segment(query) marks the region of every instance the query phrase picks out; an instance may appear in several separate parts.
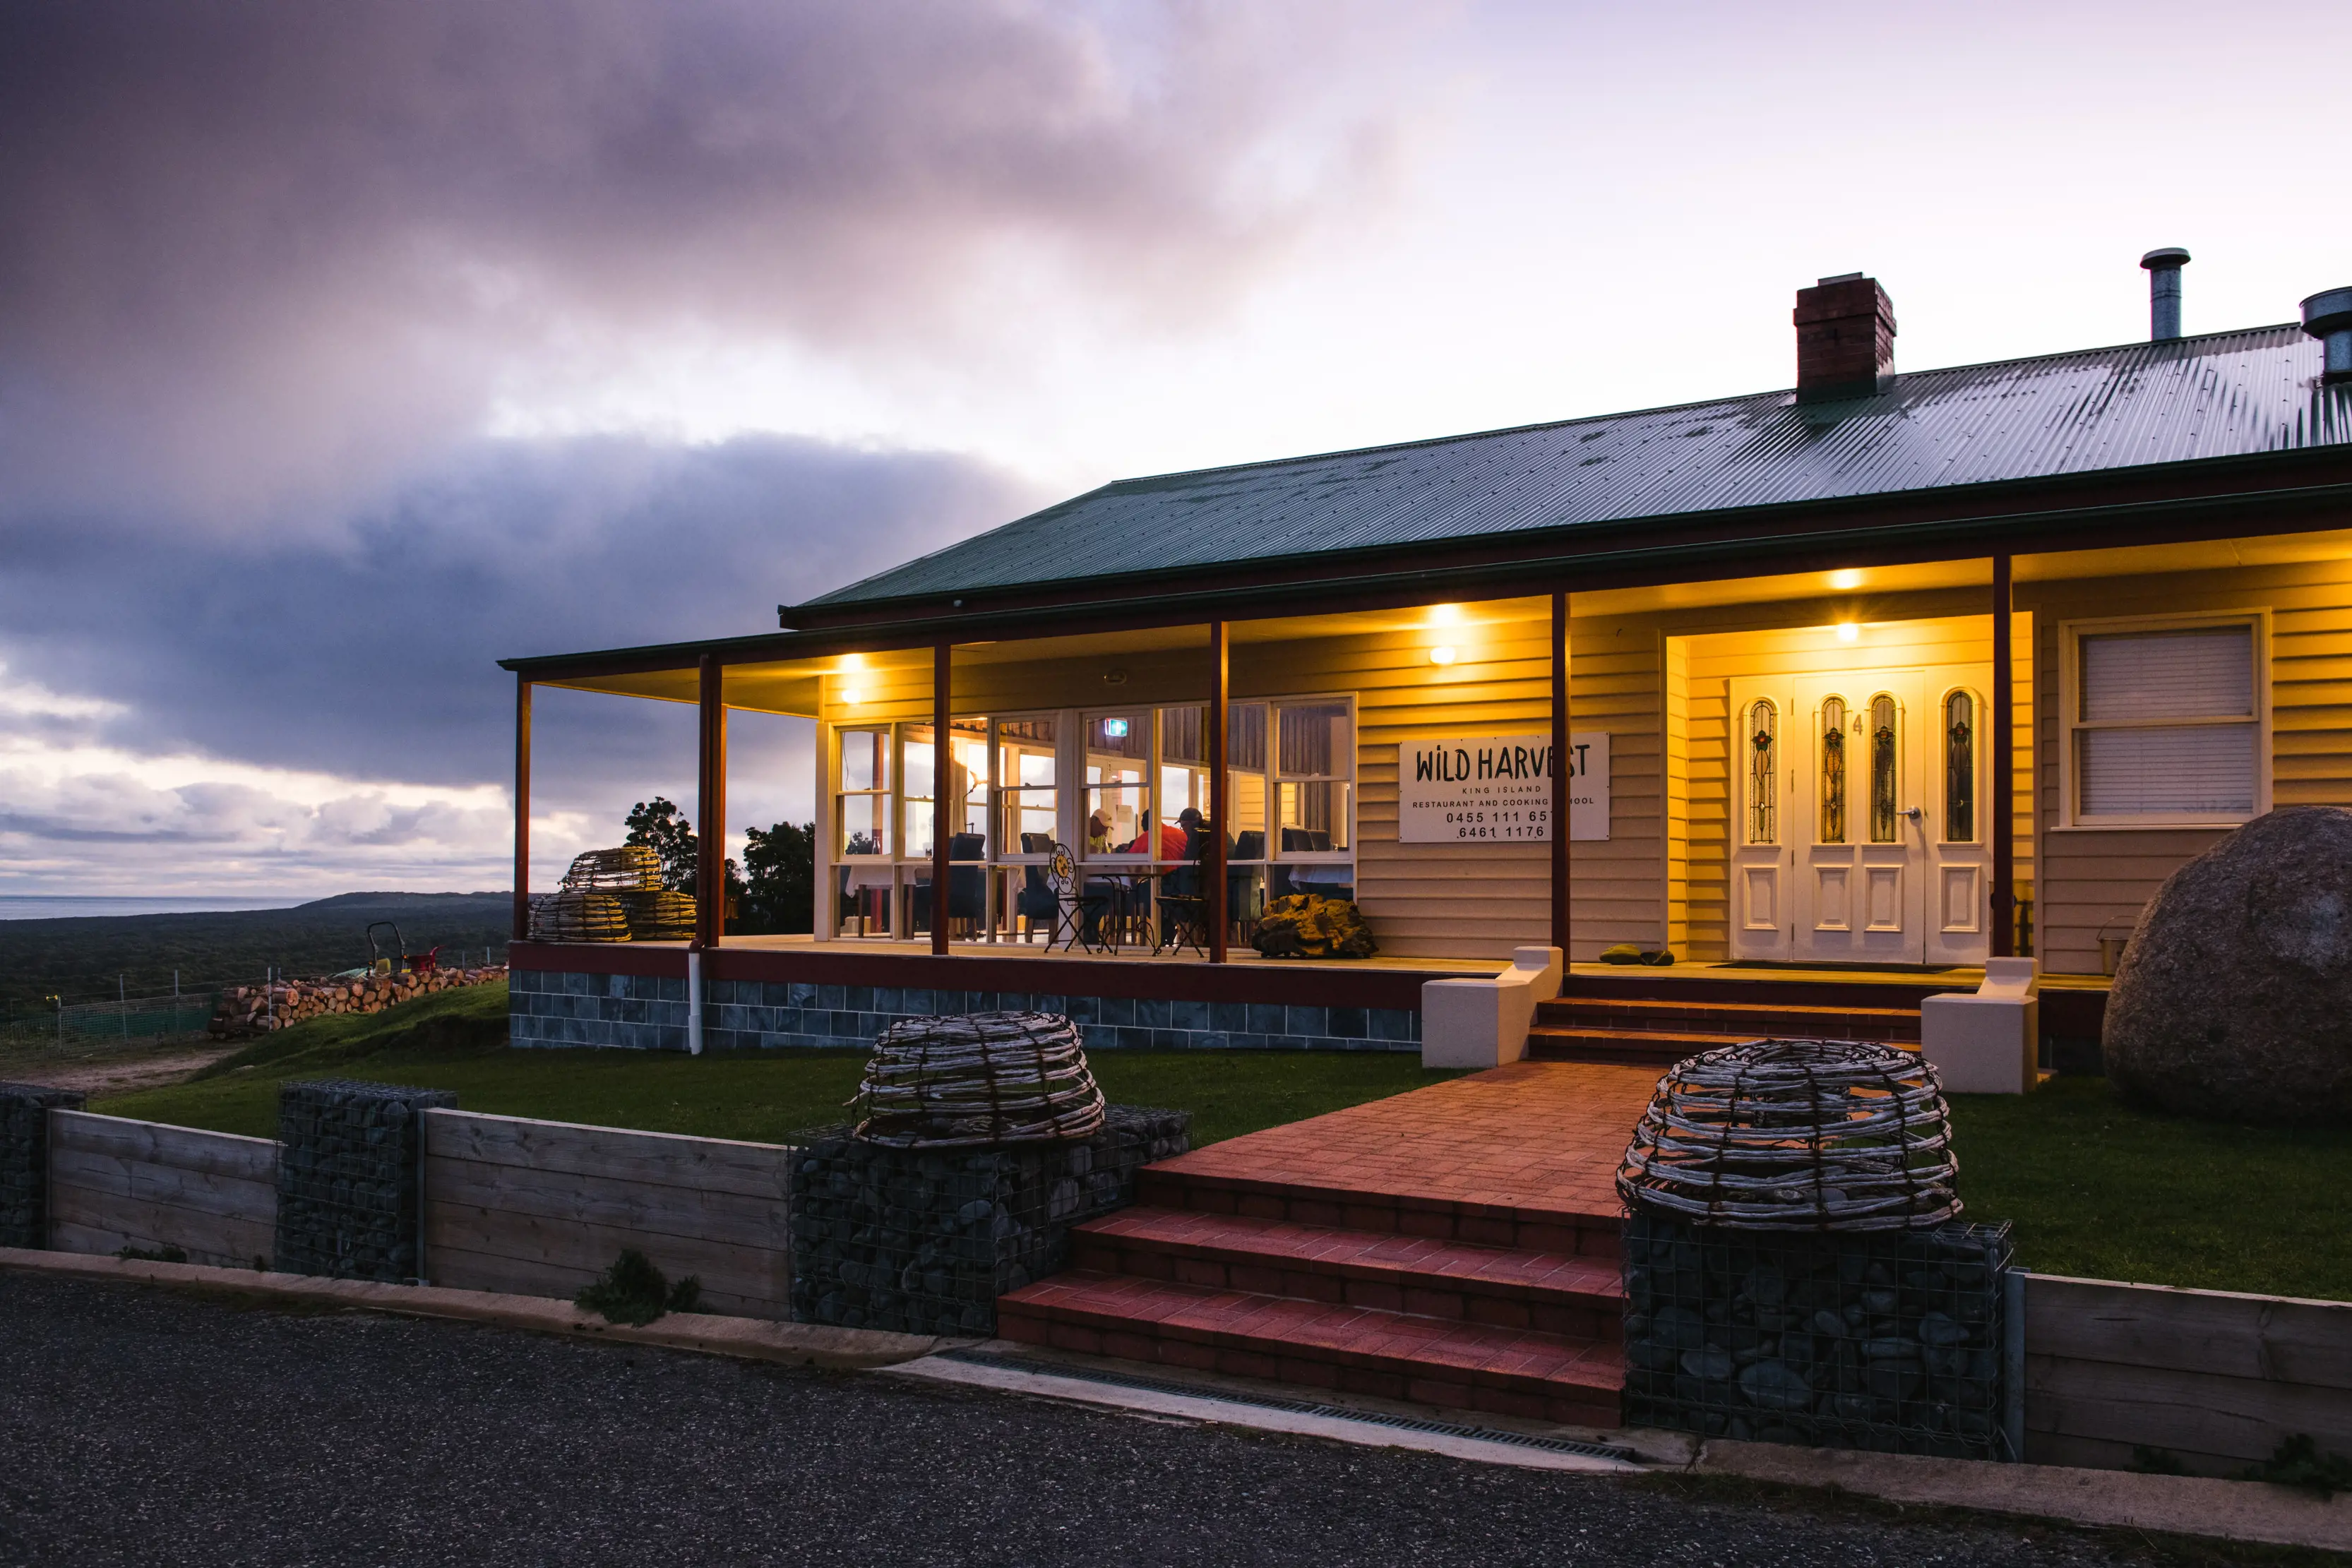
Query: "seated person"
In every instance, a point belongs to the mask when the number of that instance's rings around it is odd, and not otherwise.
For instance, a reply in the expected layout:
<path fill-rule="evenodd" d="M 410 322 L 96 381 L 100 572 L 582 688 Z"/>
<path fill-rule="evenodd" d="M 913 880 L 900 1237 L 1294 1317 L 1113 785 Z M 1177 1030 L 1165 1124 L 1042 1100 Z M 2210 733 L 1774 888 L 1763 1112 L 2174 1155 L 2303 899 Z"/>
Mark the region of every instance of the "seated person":
<path fill-rule="evenodd" d="M 1159 829 L 1157 860 L 1171 862 L 1182 862 L 1188 837 L 1184 826 L 1163 822 Z M 1148 827 L 1131 841 L 1122 847 L 1123 852 L 1141 854 L 1152 852 L 1151 831 Z M 1179 821 L 1189 819 L 1192 824 L 1198 824 L 1201 820 L 1198 810 L 1187 807 Z"/>
<path fill-rule="evenodd" d="M 1106 852 L 1109 850 L 1110 823 L 1097 809 L 1090 814 L 1087 828 L 1087 848 L 1089 854 Z"/>

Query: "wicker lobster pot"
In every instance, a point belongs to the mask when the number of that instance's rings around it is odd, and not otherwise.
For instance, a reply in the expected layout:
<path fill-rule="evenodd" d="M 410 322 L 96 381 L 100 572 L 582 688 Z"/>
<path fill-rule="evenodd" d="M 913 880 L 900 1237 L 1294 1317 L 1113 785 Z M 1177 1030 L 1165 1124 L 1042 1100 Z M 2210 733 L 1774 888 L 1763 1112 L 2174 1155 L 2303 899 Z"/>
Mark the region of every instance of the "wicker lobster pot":
<path fill-rule="evenodd" d="M 1078 1029 L 1065 1016 L 1029 1012 L 999 1012 L 902 1019 L 884 1031 L 866 1069 L 858 1092 L 856 1138 L 893 1147 L 955 1147 L 1045 1140 L 1083 1140 L 1104 1125 L 1105 1103 L 1086 1062 Z"/>
<path fill-rule="evenodd" d="M 1925 1228 L 1948 1221 L 1959 1212 L 1948 1112 L 1935 1071 L 1917 1052 L 1864 1040 L 1760 1040 L 1707 1051 L 1681 1062 L 1662 1078 L 1616 1175 L 1619 1195 L 1630 1207 L 1700 1224 L 1742 1229 L 1867 1231 Z"/>
<path fill-rule="evenodd" d="M 530 937 L 536 941 L 562 942 L 625 942 L 631 936 L 625 913 L 618 898 L 612 894 L 567 889 L 553 894 L 535 896 L 530 900 Z"/>
<path fill-rule="evenodd" d="M 625 910 L 630 938 L 636 941 L 685 940 L 694 936 L 698 905 L 694 895 L 666 889 L 618 893 L 614 896 Z"/>

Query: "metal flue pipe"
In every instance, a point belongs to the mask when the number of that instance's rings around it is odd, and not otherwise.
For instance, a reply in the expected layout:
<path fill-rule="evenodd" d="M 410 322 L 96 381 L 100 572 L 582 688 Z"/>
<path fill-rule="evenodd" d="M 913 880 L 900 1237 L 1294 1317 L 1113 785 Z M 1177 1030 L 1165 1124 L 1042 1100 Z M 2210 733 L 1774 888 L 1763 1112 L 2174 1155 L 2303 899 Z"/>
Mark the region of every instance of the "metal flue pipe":
<path fill-rule="evenodd" d="M 2150 340 L 2161 341 L 2176 340 L 2183 336 L 2181 317 L 2182 269 L 2191 258 L 2189 252 L 2179 246 L 2165 246 L 2149 251 L 2140 259 L 2140 266 L 2150 273 Z"/>

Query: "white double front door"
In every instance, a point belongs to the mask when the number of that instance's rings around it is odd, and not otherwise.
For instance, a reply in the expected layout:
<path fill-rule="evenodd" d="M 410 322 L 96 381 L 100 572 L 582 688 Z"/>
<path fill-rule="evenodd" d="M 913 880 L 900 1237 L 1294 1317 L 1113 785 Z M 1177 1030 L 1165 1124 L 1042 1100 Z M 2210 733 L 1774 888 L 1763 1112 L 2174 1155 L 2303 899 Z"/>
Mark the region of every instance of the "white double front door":
<path fill-rule="evenodd" d="M 1847 963 L 1965 964 L 1983 961 L 1990 932 L 1986 800 L 1989 665 L 1734 678 L 1729 682 L 1731 947 L 1735 958 Z"/>

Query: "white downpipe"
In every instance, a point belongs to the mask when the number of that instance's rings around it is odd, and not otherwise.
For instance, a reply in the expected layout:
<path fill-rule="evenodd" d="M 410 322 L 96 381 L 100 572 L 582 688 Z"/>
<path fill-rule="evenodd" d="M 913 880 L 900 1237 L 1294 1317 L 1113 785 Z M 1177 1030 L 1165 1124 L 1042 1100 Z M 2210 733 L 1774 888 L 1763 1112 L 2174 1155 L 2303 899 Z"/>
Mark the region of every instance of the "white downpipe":
<path fill-rule="evenodd" d="M 703 1009 L 702 953 L 700 949 L 689 947 L 687 956 L 688 1001 L 688 1044 L 689 1055 L 698 1056 L 703 1052 Z"/>

